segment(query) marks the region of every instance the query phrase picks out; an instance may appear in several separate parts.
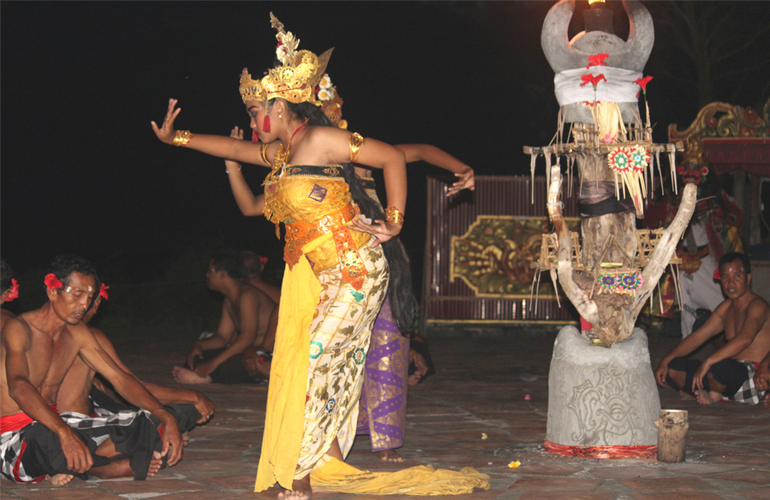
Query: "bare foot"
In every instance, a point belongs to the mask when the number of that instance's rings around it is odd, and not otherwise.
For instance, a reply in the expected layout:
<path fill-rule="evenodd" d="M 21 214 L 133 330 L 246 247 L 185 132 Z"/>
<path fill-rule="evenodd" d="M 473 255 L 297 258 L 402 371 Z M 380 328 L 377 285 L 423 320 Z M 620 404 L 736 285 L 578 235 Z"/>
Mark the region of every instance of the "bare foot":
<path fill-rule="evenodd" d="M 163 462 L 161 453 L 157 451 L 153 451 L 153 458 L 151 459 L 147 475 L 148 478 L 153 477 L 159 471 L 161 467 Z"/>
<path fill-rule="evenodd" d="M 300 480 L 295 480 L 294 479 L 291 490 L 285 490 L 277 495 L 280 500 L 310 500 L 312 496 L 312 488 L 310 484 L 310 476 L 309 474 Z"/>
<path fill-rule="evenodd" d="M 185 446 L 185 447 L 189 444 L 190 440 L 190 437 L 189 432 L 186 432 L 182 434 L 183 446 Z"/>
<path fill-rule="evenodd" d="M 764 404 L 766 408 L 770 409 L 770 391 L 767 391 L 764 397 Z"/>
<path fill-rule="evenodd" d="M 210 376 L 201 377 L 191 370 L 179 366 L 175 366 L 172 371 L 173 376 L 176 381 L 182 384 L 194 385 L 211 383 L 212 380 Z"/>
<path fill-rule="evenodd" d="M 695 393 L 699 403 L 704 404 L 709 404 L 719 402 L 722 398 L 722 394 L 714 391 L 699 390 Z"/>
<path fill-rule="evenodd" d="M 684 399 L 692 399 L 696 397 L 692 395 L 683 390 L 680 390 L 679 392 L 680 396 Z"/>
<path fill-rule="evenodd" d="M 49 478 L 53 486 L 63 486 L 69 483 L 73 479 L 74 475 L 64 474 L 57 474 Z"/>
<path fill-rule="evenodd" d="M 374 453 L 380 460 L 388 462 L 402 462 L 404 461 L 403 457 L 394 450 L 390 448 L 389 450 L 385 450 Z"/>

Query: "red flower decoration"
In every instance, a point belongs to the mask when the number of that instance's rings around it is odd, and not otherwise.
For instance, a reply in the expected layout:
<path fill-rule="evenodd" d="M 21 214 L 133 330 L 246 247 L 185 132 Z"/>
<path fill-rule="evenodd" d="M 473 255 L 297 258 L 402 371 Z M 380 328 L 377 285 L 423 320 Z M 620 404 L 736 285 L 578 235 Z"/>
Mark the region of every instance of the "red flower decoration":
<path fill-rule="evenodd" d="M 715 270 L 713 277 L 715 281 L 721 281 L 721 274 L 719 269 Z"/>
<path fill-rule="evenodd" d="M 637 83 L 640 87 L 640 92 L 637 93 L 637 99 L 642 91 L 646 94 L 646 84 L 654 78 L 652 76 L 648 76 L 643 78 L 639 78 L 632 83 Z"/>
<path fill-rule="evenodd" d="M 709 172 L 709 169 L 707 167 L 703 167 L 701 171 L 701 173 L 703 176 L 707 176 Z"/>
<path fill-rule="evenodd" d="M 99 296 L 107 300 L 109 299 L 108 293 L 105 291 L 110 288 L 103 283 L 102 283 L 100 287 Z"/>
<path fill-rule="evenodd" d="M 596 66 L 607 65 L 603 62 L 608 56 L 608 54 L 595 54 L 597 55 L 592 55 L 588 57 L 589 64 L 586 66 L 586 70 L 592 66 Z"/>
<path fill-rule="evenodd" d="M 18 294 L 19 286 L 16 279 L 12 277 L 11 283 L 12 281 L 12 286 L 9 288 L 10 292 L 8 296 L 6 298 L 5 302 L 9 302 L 19 297 L 19 292 Z"/>
<path fill-rule="evenodd" d="M 264 265 L 268 262 L 268 258 L 264 256 L 258 256 L 259 260 L 260 261 L 262 265 Z"/>
<path fill-rule="evenodd" d="M 584 81 L 579 86 L 583 87 L 590 82 L 593 86 L 594 90 L 596 91 L 598 83 L 603 80 L 603 81 L 607 81 L 604 75 L 601 73 L 595 76 L 589 73 L 590 74 L 585 74 L 580 77 Z"/>
<path fill-rule="evenodd" d="M 678 174 L 682 174 L 684 170 L 682 166 L 678 166 L 676 170 Z"/>
<path fill-rule="evenodd" d="M 51 290 L 61 288 L 63 285 L 61 281 L 52 273 L 50 273 L 45 276 L 44 282 L 47 288 Z"/>

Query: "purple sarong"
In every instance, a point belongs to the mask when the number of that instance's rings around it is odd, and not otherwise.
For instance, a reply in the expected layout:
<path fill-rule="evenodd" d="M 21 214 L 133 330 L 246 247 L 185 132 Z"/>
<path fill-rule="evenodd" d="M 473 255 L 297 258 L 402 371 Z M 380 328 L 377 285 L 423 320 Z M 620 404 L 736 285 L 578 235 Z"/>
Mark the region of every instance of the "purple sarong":
<path fill-rule="evenodd" d="M 404 443 L 407 387 L 408 383 L 409 351 L 409 339 L 401 335 L 392 315 L 389 299 L 387 296 L 373 327 L 370 346 L 366 360 L 364 387 L 360 403 L 357 434 L 369 434 L 373 453 L 401 447 Z"/>

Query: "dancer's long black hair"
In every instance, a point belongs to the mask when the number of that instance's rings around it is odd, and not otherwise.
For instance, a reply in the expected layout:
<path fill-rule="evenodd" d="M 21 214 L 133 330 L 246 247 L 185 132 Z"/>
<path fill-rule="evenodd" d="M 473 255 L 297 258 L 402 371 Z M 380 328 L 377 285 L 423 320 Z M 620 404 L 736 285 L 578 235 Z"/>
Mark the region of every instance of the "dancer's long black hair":
<path fill-rule="evenodd" d="M 417 321 L 418 307 L 412 286 L 411 272 L 404 252 L 396 237 L 381 244 L 389 266 L 390 277 L 388 291 L 392 312 L 402 335 L 409 337 L 415 330 Z M 365 216 L 374 220 L 385 220 L 386 218 L 382 210 L 373 199 L 369 197 L 356 173 L 352 163 L 342 164 L 344 180 L 348 183 L 353 200 L 357 203 L 361 211 Z M 295 115 L 308 119 L 308 124 L 314 126 L 334 126 L 323 112 L 321 108 L 310 103 L 302 103 L 298 104 L 287 102 L 290 111 Z M 274 100 L 269 102 L 268 107 L 273 104 Z"/>

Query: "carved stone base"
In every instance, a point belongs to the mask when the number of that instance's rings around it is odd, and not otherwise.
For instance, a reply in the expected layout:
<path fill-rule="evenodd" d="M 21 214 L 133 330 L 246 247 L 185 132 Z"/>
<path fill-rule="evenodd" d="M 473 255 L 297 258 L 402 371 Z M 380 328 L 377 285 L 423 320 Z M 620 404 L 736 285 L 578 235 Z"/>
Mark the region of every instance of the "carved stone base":
<path fill-rule="evenodd" d="M 546 439 L 553 443 L 570 446 L 656 446 L 658 433 L 654 425 L 660 411 L 660 401 L 650 362 L 647 337 L 643 330 L 636 328 L 629 339 L 613 345 L 609 349 L 590 345 L 575 327 L 569 326 L 562 329 L 556 339 L 549 373 L 549 398 Z"/>

